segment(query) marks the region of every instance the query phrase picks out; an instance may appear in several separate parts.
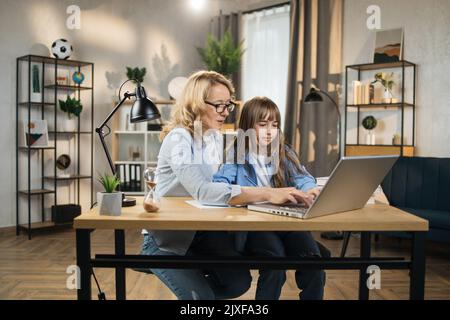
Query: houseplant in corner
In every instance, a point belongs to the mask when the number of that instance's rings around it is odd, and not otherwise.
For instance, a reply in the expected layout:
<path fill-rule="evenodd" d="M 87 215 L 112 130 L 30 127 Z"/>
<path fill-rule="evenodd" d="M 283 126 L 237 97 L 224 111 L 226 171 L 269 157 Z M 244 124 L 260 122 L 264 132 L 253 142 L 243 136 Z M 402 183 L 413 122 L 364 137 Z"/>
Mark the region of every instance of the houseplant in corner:
<path fill-rule="evenodd" d="M 100 215 L 106 215 L 117 216 L 121 215 L 122 201 L 122 192 L 116 191 L 116 188 L 120 185 L 120 181 L 118 177 L 114 175 L 110 175 L 105 174 L 100 176 L 98 180 L 103 186 L 105 191 L 97 193 L 97 197 L 98 211 Z"/>
<path fill-rule="evenodd" d="M 60 109 L 68 115 L 68 119 L 65 120 L 63 124 L 63 130 L 67 132 L 71 132 L 76 131 L 77 125 L 77 119 L 80 115 L 82 111 L 83 107 L 81 104 L 80 100 L 76 99 L 77 98 L 72 98 L 68 95 L 65 101 L 59 99 L 59 103 Z"/>
<path fill-rule="evenodd" d="M 205 48 L 196 48 L 208 70 L 215 71 L 231 78 L 234 73 L 238 71 L 243 53 L 244 53 L 243 44 L 243 40 L 235 46 L 230 32 L 226 31 L 221 40 L 218 40 L 210 34 L 208 35 Z"/>
<path fill-rule="evenodd" d="M 236 46 L 234 43 L 230 31 L 226 31 L 220 41 L 210 34 L 209 34 L 206 41 L 206 46 L 203 48 L 196 48 L 208 70 L 220 73 L 230 79 L 232 78 L 235 73 L 239 70 L 242 56 L 245 50 L 243 48 L 244 40 L 240 41 Z M 229 127 L 234 129 L 238 111 L 234 110 L 227 118 L 225 122 L 227 124 L 234 124 Z M 225 125 L 224 129 L 228 128 Z"/>

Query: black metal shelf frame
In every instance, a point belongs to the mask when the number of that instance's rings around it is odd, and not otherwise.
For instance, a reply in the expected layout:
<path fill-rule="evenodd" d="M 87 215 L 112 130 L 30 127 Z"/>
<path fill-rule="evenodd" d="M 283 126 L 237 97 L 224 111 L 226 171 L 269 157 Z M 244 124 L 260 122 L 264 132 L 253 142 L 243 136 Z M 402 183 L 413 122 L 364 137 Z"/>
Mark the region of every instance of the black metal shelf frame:
<path fill-rule="evenodd" d="M 28 238 L 31 239 L 32 230 L 41 228 L 55 227 L 59 226 L 45 220 L 45 203 L 44 195 L 49 194 L 54 194 L 54 205 L 57 206 L 58 185 L 58 181 L 75 181 L 77 184 L 77 203 L 80 204 L 80 179 L 90 179 L 90 194 L 91 206 L 93 202 L 93 141 L 94 121 L 94 64 L 90 62 L 71 60 L 62 60 L 48 57 L 33 55 L 28 55 L 16 58 L 16 234 L 19 235 L 21 229 L 26 230 L 28 234 Z M 70 132 L 54 131 L 49 132 L 54 138 L 54 146 L 36 148 L 19 146 L 19 107 L 27 107 L 28 112 L 27 116 L 29 124 L 31 121 L 31 108 L 41 108 L 41 119 L 45 120 L 45 107 L 53 107 L 54 113 L 54 128 L 57 128 L 58 91 L 73 90 L 78 99 L 81 99 L 81 90 L 91 90 L 90 104 L 91 106 L 91 116 L 90 131 L 80 131 L 80 118 L 78 118 L 77 131 Z M 77 177 L 51 179 L 44 176 L 44 150 L 53 150 L 54 170 L 54 177 L 57 177 L 57 172 L 56 163 L 58 147 L 58 136 L 68 134 L 77 136 Z M 79 86 L 57 85 L 57 75 L 59 66 L 66 66 L 75 68 L 80 73 L 82 67 L 90 67 L 91 75 L 91 87 Z M 41 102 L 31 102 L 31 63 L 41 63 L 42 73 L 41 79 L 42 87 L 42 93 Z M 90 135 L 90 175 L 80 175 L 80 135 Z M 32 150 L 42 150 L 41 159 L 41 189 L 31 189 L 31 154 Z M 23 190 L 19 190 L 20 178 L 19 173 L 19 151 L 27 151 L 27 189 Z M 28 101 L 19 101 L 20 86 L 24 79 L 20 79 L 20 63 L 24 63 L 28 65 L 27 81 L 28 83 L 27 93 Z M 35 223 L 31 223 L 31 196 L 41 196 L 41 222 Z M 20 209 L 19 197 L 27 196 L 28 214 L 28 220 L 26 225 L 20 222 Z M 54 84 L 49 85 L 45 85 L 45 71 L 46 66 L 54 66 Z M 54 90 L 54 102 L 44 101 L 46 90 Z M 53 180 L 53 191 L 45 187 L 45 180 Z"/>
<path fill-rule="evenodd" d="M 349 65 L 345 67 L 345 114 L 344 145 L 344 155 L 346 155 L 346 146 L 370 146 L 368 145 L 359 143 L 360 139 L 359 135 L 360 113 L 360 108 L 375 108 L 373 107 L 397 108 L 401 109 L 401 145 L 395 145 L 390 144 L 382 145 L 375 145 L 378 146 L 385 146 L 400 147 L 400 156 L 403 156 L 403 147 L 415 147 L 415 119 L 416 97 L 416 71 L 417 65 L 411 62 L 404 60 L 396 62 L 384 63 L 373 64 L 375 63 Z M 361 81 L 361 72 L 368 71 L 372 71 L 382 69 L 389 69 L 392 68 L 401 68 L 401 82 L 402 94 L 401 101 L 397 103 L 355 104 L 348 104 L 348 84 L 349 86 L 348 75 L 350 69 L 357 72 L 357 80 Z M 348 108 L 357 108 L 357 122 L 358 126 L 357 131 L 357 144 L 347 144 L 347 118 Z M 409 107 L 412 108 L 412 144 L 410 145 L 404 144 L 404 120 L 405 108 Z M 405 67 L 413 67 L 413 86 L 412 103 L 405 102 Z"/>

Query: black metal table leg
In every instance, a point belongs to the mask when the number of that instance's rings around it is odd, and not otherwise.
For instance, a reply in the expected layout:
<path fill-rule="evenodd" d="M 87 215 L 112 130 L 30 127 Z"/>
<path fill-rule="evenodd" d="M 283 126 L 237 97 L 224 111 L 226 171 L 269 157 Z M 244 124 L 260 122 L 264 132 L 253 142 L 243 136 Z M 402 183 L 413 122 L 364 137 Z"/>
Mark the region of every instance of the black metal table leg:
<path fill-rule="evenodd" d="M 343 258 L 345 257 L 349 242 L 351 236 L 351 232 L 349 231 L 347 231 L 343 233 L 343 237 L 344 237 L 343 241 L 343 245 L 342 245 L 340 257 Z"/>
<path fill-rule="evenodd" d="M 359 279 L 359 300 L 369 300 L 369 290 L 367 284 L 367 280 L 369 276 L 367 273 L 366 267 L 362 267 L 360 270 Z M 361 232 L 360 251 L 360 258 L 370 258 L 371 250 L 371 232 Z"/>
<path fill-rule="evenodd" d="M 91 257 L 90 242 L 90 234 L 91 230 L 87 229 L 76 229 L 76 245 L 77 265 L 80 271 L 80 286 L 77 290 L 77 296 L 78 300 L 91 300 L 91 270 L 90 261 Z"/>
<path fill-rule="evenodd" d="M 122 267 L 116 267 L 115 270 L 116 292 L 116 300 L 126 300 L 126 279 L 125 275 L 126 269 Z M 125 255 L 125 235 L 124 230 L 115 230 L 115 255 Z"/>
<path fill-rule="evenodd" d="M 413 232 L 412 239 L 411 258 L 410 281 L 410 300 L 424 300 L 425 271 L 425 246 L 426 232 Z"/>

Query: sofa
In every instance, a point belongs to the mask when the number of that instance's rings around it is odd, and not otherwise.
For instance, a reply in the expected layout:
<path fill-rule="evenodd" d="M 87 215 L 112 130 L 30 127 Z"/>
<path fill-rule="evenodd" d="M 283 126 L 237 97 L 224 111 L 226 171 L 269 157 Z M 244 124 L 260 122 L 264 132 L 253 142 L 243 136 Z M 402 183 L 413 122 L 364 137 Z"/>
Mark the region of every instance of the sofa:
<path fill-rule="evenodd" d="M 400 157 L 383 181 L 381 185 L 384 192 L 391 205 L 429 221 L 429 231 L 427 234 L 427 239 L 441 242 L 450 242 L 450 158 L 414 157 Z M 382 233 L 398 237 L 409 237 L 409 234 L 404 232 L 397 232 L 393 233 Z"/>

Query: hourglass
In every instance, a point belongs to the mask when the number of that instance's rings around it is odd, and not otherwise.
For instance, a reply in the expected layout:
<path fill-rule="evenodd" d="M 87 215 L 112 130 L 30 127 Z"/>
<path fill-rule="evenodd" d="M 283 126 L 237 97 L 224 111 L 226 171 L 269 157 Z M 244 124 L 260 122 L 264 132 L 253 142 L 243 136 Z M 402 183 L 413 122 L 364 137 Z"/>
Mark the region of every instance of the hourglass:
<path fill-rule="evenodd" d="M 154 167 L 148 167 L 144 172 L 144 178 L 145 180 L 149 190 L 146 195 L 144 199 L 144 205 L 143 203 L 144 209 L 148 212 L 156 212 L 159 210 L 160 206 L 160 201 L 155 192 L 156 184 L 156 168 Z"/>

